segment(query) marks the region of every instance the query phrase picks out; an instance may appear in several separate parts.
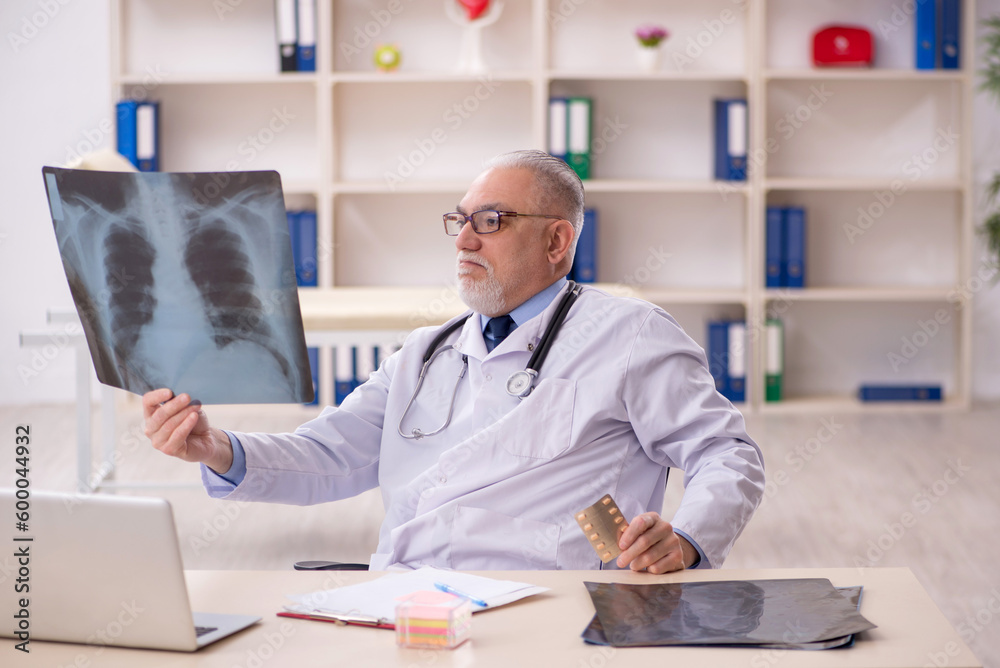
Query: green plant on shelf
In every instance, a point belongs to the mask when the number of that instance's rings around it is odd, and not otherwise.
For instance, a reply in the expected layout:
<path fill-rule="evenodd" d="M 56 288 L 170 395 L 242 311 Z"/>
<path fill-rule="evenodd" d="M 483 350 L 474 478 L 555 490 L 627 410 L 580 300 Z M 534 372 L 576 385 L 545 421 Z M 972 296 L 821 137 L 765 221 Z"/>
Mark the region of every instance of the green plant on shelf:
<path fill-rule="evenodd" d="M 984 50 L 981 89 L 991 95 L 1000 103 L 1000 14 L 983 20 L 980 25 L 984 28 L 983 37 Z M 987 201 L 990 212 L 978 229 L 985 241 L 990 258 L 996 268 L 1000 269 L 1000 200 L 1000 172 L 995 172 L 986 190 Z"/>

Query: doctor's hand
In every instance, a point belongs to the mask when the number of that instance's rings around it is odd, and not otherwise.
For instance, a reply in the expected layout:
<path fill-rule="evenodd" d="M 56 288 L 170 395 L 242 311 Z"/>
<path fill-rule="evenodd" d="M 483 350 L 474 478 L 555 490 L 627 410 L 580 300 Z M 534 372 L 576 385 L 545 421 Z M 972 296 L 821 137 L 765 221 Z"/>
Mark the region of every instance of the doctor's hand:
<path fill-rule="evenodd" d="M 659 574 L 680 570 L 692 565 L 698 558 L 698 553 L 689 542 L 674 532 L 672 525 L 654 512 L 648 512 L 636 516 L 621 535 L 618 546 L 623 550 L 617 560 L 617 565 L 622 568 L 629 566 L 635 571 L 645 570 L 650 573 Z"/>
<path fill-rule="evenodd" d="M 192 402 L 190 396 L 183 393 L 175 397 L 167 387 L 147 392 L 142 399 L 145 422 L 145 434 L 157 450 L 185 461 L 204 463 L 218 473 L 226 473 L 232 465 L 233 451 L 228 436 L 220 430 L 210 427 L 208 419 L 199 402 Z"/>

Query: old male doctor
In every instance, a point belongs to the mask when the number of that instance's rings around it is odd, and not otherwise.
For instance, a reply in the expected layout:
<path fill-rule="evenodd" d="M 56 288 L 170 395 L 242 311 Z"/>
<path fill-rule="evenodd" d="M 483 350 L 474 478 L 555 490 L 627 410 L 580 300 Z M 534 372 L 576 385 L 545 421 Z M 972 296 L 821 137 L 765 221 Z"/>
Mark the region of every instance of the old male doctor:
<path fill-rule="evenodd" d="M 429 351 L 430 343 L 449 326 L 420 328 L 338 407 L 330 407 L 291 434 L 225 432 L 210 426 L 205 413 L 189 396 L 161 388 L 143 396 L 146 432 L 157 450 L 202 465 L 204 483 L 211 497 L 305 505 L 339 500 L 379 486 L 387 510 L 370 568 L 431 565 L 457 569 L 595 569 L 603 565 L 573 516 L 610 492 L 630 524 L 620 539 L 621 555 L 606 566 L 660 573 L 693 567 L 719 568 L 761 499 L 764 483 L 762 453 L 746 432 L 742 415 L 716 391 L 703 352 L 666 312 L 642 300 L 615 297 L 587 285 L 570 306 L 527 397 L 514 396 L 507 391 L 508 378 L 525 367 L 566 296 L 568 273 L 583 220 L 583 184 L 564 162 L 538 151 L 516 151 L 493 158 L 452 213 L 445 215 L 445 232 L 455 238 L 459 295 L 474 313 Z M 683 469 L 686 488 L 680 505 L 670 522 L 661 517 L 668 468 Z M 433 353 L 422 384 L 418 381 L 426 353 Z"/>

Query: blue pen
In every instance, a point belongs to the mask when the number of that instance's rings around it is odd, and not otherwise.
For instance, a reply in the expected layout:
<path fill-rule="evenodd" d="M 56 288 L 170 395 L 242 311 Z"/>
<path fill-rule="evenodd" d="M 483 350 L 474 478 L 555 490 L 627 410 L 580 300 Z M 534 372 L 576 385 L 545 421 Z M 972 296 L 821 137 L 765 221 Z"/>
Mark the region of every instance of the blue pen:
<path fill-rule="evenodd" d="M 477 606 L 485 608 L 488 607 L 488 603 L 483 600 L 475 598 L 464 593 L 447 584 L 436 581 L 435 586 L 437 590 L 448 593 L 467 599 L 472 603 Z"/>

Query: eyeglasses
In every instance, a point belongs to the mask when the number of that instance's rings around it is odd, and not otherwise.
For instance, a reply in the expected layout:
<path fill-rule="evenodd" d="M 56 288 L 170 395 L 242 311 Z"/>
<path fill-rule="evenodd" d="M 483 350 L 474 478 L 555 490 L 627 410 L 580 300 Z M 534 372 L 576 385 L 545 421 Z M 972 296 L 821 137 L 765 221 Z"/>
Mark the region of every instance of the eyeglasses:
<path fill-rule="evenodd" d="M 457 236 L 467 222 L 471 223 L 473 230 L 478 234 L 490 234 L 499 230 L 502 217 L 539 217 L 557 219 L 562 219 L 562 216 L 539 214 L 525 214 L 508 211 L 482 210 L 466 215 L 459 212 L 453 212 L 442 215 L 446 234 L 450 236 Z"/>

